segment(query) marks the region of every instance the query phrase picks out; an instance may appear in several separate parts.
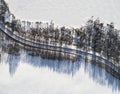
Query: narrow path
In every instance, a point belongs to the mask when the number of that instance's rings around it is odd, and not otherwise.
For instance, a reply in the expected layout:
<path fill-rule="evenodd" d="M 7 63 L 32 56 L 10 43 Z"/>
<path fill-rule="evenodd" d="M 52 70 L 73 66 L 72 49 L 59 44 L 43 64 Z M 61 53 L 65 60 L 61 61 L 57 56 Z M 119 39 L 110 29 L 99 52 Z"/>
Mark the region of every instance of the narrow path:
<path fill-rule="evenodd" d="M 107 69 L 112 69 L 114 74 L 112 75 L 116 76 L 116 73 L 118 77 L 120 80 L 120 67 L 115 66 L 113 63 L 102 57 L 88 52 L 84 51 L 80 49 L 70 48 L 72 47 L 66 47 L 55 45 L 43 43 L 38 42 L 26 39 L 17 35 L 12 33 L 12 31 L 11 31 L 7 28 L 6 28 L 4 24 L 0 23 L 0 30 L 15 41 L 20 43 L 21 44 L 31 47 L 38 48 L 47 49 L 56 51 L 60 51 L 68 53 L 77 55 L 81 55 L 85 57 L 91 57 L 92 59 L 101 63 L 101 65 L 103 64 L 107 66 L 108 67 L 110 67 Z"/>

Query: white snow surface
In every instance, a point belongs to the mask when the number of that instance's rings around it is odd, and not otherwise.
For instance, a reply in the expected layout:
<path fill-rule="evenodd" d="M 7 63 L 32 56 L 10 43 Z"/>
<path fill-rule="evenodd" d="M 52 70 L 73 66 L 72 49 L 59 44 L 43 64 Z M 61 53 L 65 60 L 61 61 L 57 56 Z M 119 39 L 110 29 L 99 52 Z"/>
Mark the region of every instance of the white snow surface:
<path fill-rule="evenodd" d="M 114 22 L 116 26 L 116 28 L 119 28 L 120 30 L 120 25 L 119 27 L 120 21 L 119 22 L 120 16 L 120 11 L 119 13 L 120 7 L 120 0 L 5 0 L 8 4 L 12 13 L 15 14 L 16 17 L 20 19 L 34 21 L 46 21 L 50 22 L 50 20 L 52 20 L 54 21 L 56 25 L 62 26 L 64 25 L 70 27 L 79 27 L 86 22 L 86 20 L 92 16 L 96 17 L 94 18 L 100 17 L 100 19 L 106 23 Z"/>

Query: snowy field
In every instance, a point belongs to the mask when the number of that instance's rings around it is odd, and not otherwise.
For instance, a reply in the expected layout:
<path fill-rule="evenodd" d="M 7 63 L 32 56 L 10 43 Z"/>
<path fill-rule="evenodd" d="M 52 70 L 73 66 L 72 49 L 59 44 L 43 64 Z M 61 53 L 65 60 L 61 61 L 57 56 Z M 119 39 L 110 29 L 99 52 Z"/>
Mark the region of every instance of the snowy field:
<path fill-rule="evenodd" d="M 120 94 L 120 80 L 119 80 L 115 78 L 109 73 L 99 67 L 89 63 L 85 63 L 85 60 L 81 59 L 82 60 L 75 62 L 77 63 L 72 63 L 67 61 L 63 61 L 43 59 L 40 57 L 32 57 L 28 56 L 23 52 L 20 57 L 18 56 L 12 56 L 5 53 L 2 53 L 0 60 L 1 60 L 0 65 L 0 94 Z M 5 0 L 8 4 L 10 8 L 10 11 L 18 18 L 23 20 L 38 21 L 46 21 L 50 22 L 50 19 L 54 21 L 56 25 L 62 26 L 64 25 L 70 27 L 74 26 L 75 27 L 79 27 L 85 23 L 87 19 L 91 17 L 92 16 L 96 17 L 94 18 L 100 17 L 100 19 L 106 23 L 114 22 L 117 28 L 119 28 L 120 29 L 119 23 L 120 25 L 120 0 Z"/>
<path fill-rule="evenodd" d="M 119 27 L 120 21 L 119 22 L 120 18 L 120 0 L 5 0 L 9 5 L 11 12 L 14 13 L 17 18 L 33 21 L 48 21 L 52 20 L 54 21 L 56 25 L 63 26 L 63 25 L 71 27 L 73 26 L 75 27 L 79 27 L 86 22 L 86 20 L 92 16 L 96 17 L 94 18 L 100 17 L 101 20 L 107 23 L 114 22 L 116 26 L 116 27 L 120 29 L 120 25 Z"/>
<path fill-rule="evenodd" d="M 22 52 L 20 58 L 19 56 L 15 56 L 9 55 L 5 53 L 2 54 L 0 65 L 0 94 L 97 94 L 120 94 L 120 85 L 120 81 L 112 76 L 112 75 L 108 73 L 103 69 L 97 66 L 92 65 L 89 63 L 84 63 L 86 62 L 82 59 L 73 63 L 69 61 L 63 61 L 53 60 L 43 59 L 40 57 L 36 57 L 26 55 L 24 52 Z"/>

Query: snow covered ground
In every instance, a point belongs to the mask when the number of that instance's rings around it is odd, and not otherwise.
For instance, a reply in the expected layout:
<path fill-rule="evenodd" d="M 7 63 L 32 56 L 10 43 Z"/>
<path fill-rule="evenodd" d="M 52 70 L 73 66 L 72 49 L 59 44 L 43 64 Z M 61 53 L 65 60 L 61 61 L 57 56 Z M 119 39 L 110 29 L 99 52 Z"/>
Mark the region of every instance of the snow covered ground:
<path fill-rule="evenodd" d="M 84 63 L 86 62 L 82 59 L 79 61 L 74 62 L 76 63 L 72 63 L 69 61 L 63 61 L 53 60 L 43 59 L 39 57 L 34 56 L 34 57 L 29 56 L 24 53 L 26 52 L 22 52 L 20 57 L 18 56 L 14 56 L 3 53 L 2 54 L 0 65 L 0 94 L 27 94 L 25 93 L 34 94 L 90 94 L 88 93 L 93 94 L 120 94 L 120 91 L 117 90 L 120 89 L 120 84 L 119 80 L 115 78 L 103 69 L 97 66 L 92 65 L 89 63 Z M 9 74 L 10 72 L 11 76 Z M 71 74 L 72 72 L 73 76 Z"/>
<path fill-rule="evenodd" d="M 97 67 L 93 68 L 94 66 L 90 64 L 86 64 L 84 60 L 80 63 L 82 63 L 80 68 L 72 78 L 70 75 L 62 74 L 60 74 L 57 72 L 50 70 L 51 66 L 54 69 L 61 68 L 60 72 L 61 71 L 65 71 L 63 69 L 69 69 L 69 64 L 79 64 L 80 62 L 78 63 L 67 63 L 67 61 L 64 62 L 62 61 L 54 63 L 52 60 L 43 60 L 39 57 L 26 58 L 25 54 L 21 55 L 20 60 L 15 57 L 16 56 L 11 57 L 4 53 L 4 58 L 2 54 L 2 56 L 0 66 L 0 75 L 1 73 L 0 82 L 0 94 L 28 94 L 26 93 L 33 94 L 90 94 L 88 93 L 93 94 L 95 93 L 100 94 L 120 94 L 120 91 L 117 91 L 116 89 L 120 87 L 119 85 L 120 81 L 113 77 L 108 73 L 104 70 L 100 69 L 96 66 Z M 48 21 L 52 20 L 56 22 L 54 23 L 58 25 L 73 26 L 78 27 L 85 23 L 88 18 L 92 16 L 99 17 L 104 21 L 109 23 L 109 22 L 113 21 L 120 30 L 120 28 L 119 24 L 120 24 L 119 18 L 120 20 L 120 12 L 119 14 L 120 6 L 120 0 L 5 0 L 9 5 L 11 11 L 17 18 L 34 21 Z M 12 64 L 15 64 L 15 67 L 17 67 L 17 71 L 13 77 L 10 77 L 8 71 L 13 72 L 16 70 Z M 35 67 L 37 64 L 42 66 Z M 31 61 L 27 62 L 23 60 L 29 60 Z M 75 65 L 74 69 L 79 67 L 76 66 Z M 41 62 L 38 62 L 39 58 Z M 13 66 L 10 69 L 9 66 Z M 88 66 L 88 69 L 85 67 Z M 17 61 L 18 65 L 16 63 Z M 13 63 L 11 62 L 14 61 Z M 114 89 L 116 90 L 115 92 Z M 113 87 L 113 91 L 112 90 Z"/>
<path fill-rule="evenodd" d="M 120 7 L 120 0 L 5 0 L 9 5 L 11 11 L 15 14 L 17 18 L 34 21 L 48 21 L 52 20 L 54 21 L 56 25 L 63 25 L 67 26 L 72 27 L 72 26 L 79 27 L 86 22 L 86 21 L 89 17 L 94 16 L 95 18 L 100 17 L 102 21 L 106 22 L 107 23 L 114 22 L 116 26 L 116 27 L 120 29 L 120 25 L 119 27 L 120 21 L 119 22 L 120 16 L 120 11 L 119 13 Z"/>

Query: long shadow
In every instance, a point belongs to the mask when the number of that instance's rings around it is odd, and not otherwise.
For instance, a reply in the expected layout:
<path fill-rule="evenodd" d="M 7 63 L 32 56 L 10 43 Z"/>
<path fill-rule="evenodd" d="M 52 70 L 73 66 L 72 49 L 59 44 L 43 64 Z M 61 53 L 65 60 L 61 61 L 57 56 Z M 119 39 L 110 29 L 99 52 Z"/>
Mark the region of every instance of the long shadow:
<path fill-rule="evenodd" d="M 70 60 L 62 60 L 54 59 L 56 60 L 50 59 L 46 59 L 39 56 L 33 56 L 29 55 L 25 52 L 19 56 L 11 55 L 13 54 L 8 54 L 8 56 L 4 55 L 0 57 L 2 57 L 1 59 L 5 58 L 3 57 L 7 58 L 7 59 L 6 63 L 9 64 L 9 72 L 11 76 L 15 76 L 14 75 L 20 62 L 23 63 L 23 62 L 28 64 L 36 68 L 42 68 L 46 67 L 50 69 L 50 71 L 56 72 L 60 74 L 62 74 L 60 73 L 73 76 L 75 75 L 77 71 L 79 71 L 81 67 L 84 68 L 85 73 L 89 75 L 89 78 L 98 83 L 101 85 L 105 85 L 111 88 L 112 88 L 113 91 L 120 91 L 120 80 L 116 78 L 109 73 L 104 69 L 100 67 L 96 64 L 92 64 L 85 60 L 86 59 L 81 58 L 73 62 Z M 2 60 L 1 61 L 2 63 Z"/>

